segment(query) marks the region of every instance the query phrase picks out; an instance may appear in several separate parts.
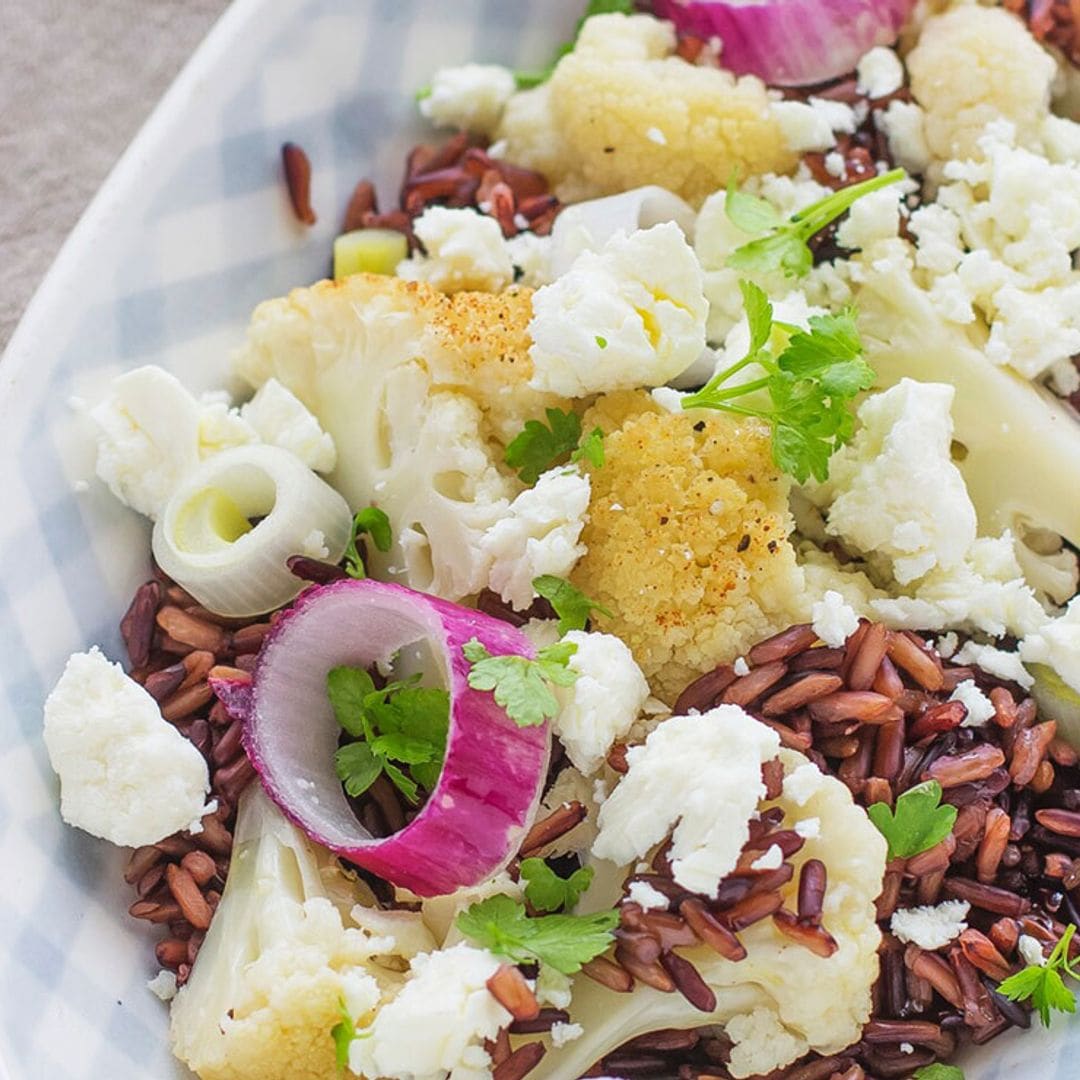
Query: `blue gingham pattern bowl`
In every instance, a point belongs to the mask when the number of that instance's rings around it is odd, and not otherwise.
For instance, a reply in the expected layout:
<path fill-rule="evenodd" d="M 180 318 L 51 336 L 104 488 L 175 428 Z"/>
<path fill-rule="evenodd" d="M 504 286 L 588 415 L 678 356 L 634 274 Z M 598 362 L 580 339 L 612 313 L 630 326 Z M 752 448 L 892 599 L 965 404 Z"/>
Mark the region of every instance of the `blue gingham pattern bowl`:
<path fill-rule="evenodd" d="M 70 653 L 98 642 L 114 659 L 123 656 L 116 622 L 148 569 L 147 523 L 119 506 L 93 477 L 93 443 L 78 405 L 98 398 L 112 375 L 143 363 L 161 363 L 198 391 L 221 384 L 254 304 L 325 275 L 331 241 L 351 188 L 360 176 L 373 176 L 388 195 L 396 190 L 406 149 L 425 135 L 415 117 L 413 94 L 439 64 L 477 59 L 538 67 L 569 34 L 584 3 L 563 0 L 237 0 L 175 83 L 67 243 L 0 364 L 0 681 L 4 702 L 0 720 L 0 1080 L 160 1080 L 188 1075 L 168 1054 L 166 1009 L 144 986 L 156 971 L 148 928 L 125 915 L 132 895 L 121 879 L 125 853 L 60 823 L 56 787 L 40 736 L 42 702 Z M 1080 1025 L 1058 1022 L 1052 1033 L 998 1041 L 965 1064 L 968 1080 L 1080 1076 Z M 303 144 L 314 164 L 313 200 L 321 219 L 310 231 L 294 222 L 279 175 L 279 148 L 287 138 Z"/>

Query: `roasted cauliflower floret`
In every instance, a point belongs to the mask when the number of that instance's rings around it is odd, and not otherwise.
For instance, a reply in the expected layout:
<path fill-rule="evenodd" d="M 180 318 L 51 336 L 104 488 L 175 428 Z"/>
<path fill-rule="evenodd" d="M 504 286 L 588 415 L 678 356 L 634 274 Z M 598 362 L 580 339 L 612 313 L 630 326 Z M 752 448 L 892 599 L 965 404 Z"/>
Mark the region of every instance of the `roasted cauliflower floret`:
<path fill-rule="evenodd" d="M 785 146 L 777 121 L 769 112 L 767 90 L 760 80 L 689 63 L 675 56 L 674 27 L 649 16 L 599 15 L 586 22 L 573 52 L 561 60 L 549 84 L 511 98 L 497 136 L 506 141 L 506 158 L 540 170 L 554 182 L 561 198 L 573 200 L 623 191 L 647 184 L 658 184 L 697 204 L 723 185 L 734 171 L 743 176 L 792 170 L 797 156 Z"/>
<path fill-rule="evenodd" d="M 1057 67 L 1016 16 L 1001 9 L 972 4 L 960 6 L 927 21 L 916 46 L 906 58 L 913 95 L 926 111 L 925 132 L 928 145 L 934 157 L 942 160 L 979 157 L 978 140 L 988 122 L 1003 118 L 1012 121 L 1027 138 L 1037 140 L 1049 106 L 1051 84 Z"/>
<path fill-rule="evenodd" d="M 585 415 L 584 428 L 601 427 L 605 432 L 605 467 L 593 471 L 590 519 L 580 538 L 588 550 L 572 574 L 573 583 L 614 612 L 613 618 L 597 617 L 598 627 L 625 640 L 656 693 L 669 700 L 697 675 L 738 656 L 757 640 L 797 620 L 804 611 L 802 575 L 787 537 L 792 527 L 787 505 L 788 485 L 772 461 L 768 428 L 754 420 L 745 421 L 703 410 L 676 415 L 662 410 L 642 391 L 603 396 Z"/>

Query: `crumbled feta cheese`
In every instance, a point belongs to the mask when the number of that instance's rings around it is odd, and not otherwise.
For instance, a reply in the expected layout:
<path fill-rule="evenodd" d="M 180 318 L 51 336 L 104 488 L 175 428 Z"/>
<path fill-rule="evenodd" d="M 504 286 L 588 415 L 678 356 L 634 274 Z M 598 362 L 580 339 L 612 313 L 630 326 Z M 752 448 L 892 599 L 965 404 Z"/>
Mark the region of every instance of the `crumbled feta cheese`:
<path fill-rule="evenodd" d="M 887 109 L 876 114 L 875 120 L 887 138 L 890 152 L 894 160 L 909 173 L 922 175 L 930 165 L 931 157 L 925 134 L 925 113 L 919 105 L 898 100 L 891 101 Z"/>
<path fill-rule="evenodd" d="M 857 411 L 861 426 L 851 443 L 840 449 L 830 461 L 830 478 L 825 484 L 809 486 L 808 494 L 817 505 L 826 507 L 826 532 L 841 539 L 852 550 L 888 558 L 894 578 L 902 585 L 918 579 L 936 567 L 950 569 L 960 564 L 976 537 L 976 516 L 963 479 L 949 454 L 953 430 L 950 408 L 956 391 L 950 385 L 916 382 L 906 378 L 893 387 L 867 399 Z"/>
<path fill-rule="evenodd" d="M 667 909 L 669 905 L 669 899 L 647 882 L 633 881 L 629 887 L 628 896 L 631 901 L 641 906 L 643 910 Z"/>
<path fill-rule="evenodd" d="M 466 290 L 500 292 L 513 281 L 514 272 L 510 254 L 497 221 L 471 208 L 456 209 L 437 206 L 427 208 L 413 223 L 414 232 L 423 245 L 426 254 L 417 254 L 399 264 L 396 273 L 407 280 L 422 280 L 447 294 Z"/>
<path fill-rule="evenodd" d="M 799 766 L 785 776 L 782 789 L 783 797 L 800 807 L 804 806 L 822 787 L 825 781 L 824 775 L 815 765 L 808 763 Z"/>
<path fill-rule="evenodd" d="M 240 408 L 239 415 L 255 432 L 264 443 L 281 447 L 293 453 L 309 468 L 316 472 L 329 473 L 336 467 L 336 451 L 332 437 L 324 432 L 317 419 L 292 392 L 272 377 L 261 386 L 252 399 Z"/>
<path fill-rule="evenodd" d="M 631 747 L 627 755 L 628 771 L 598 813 L 599 831 L 592 853 L 623 865 L 644 854 L 673 830 L 672 865 L 674 880 L 692 891 L 714 896 L 720 881 L 736 866 L 742 847 L 749 837 L 749 820 L 765 791 L 760 765 L 776 756 L 780 744 L 775 732 L 756 721 L 737 706 L 722 705 L 703 714 L 670 718 L 654 730 L 643 745 Z"/>
<path fill-rule="evenodd" d="M 828 590 L 822 599 L 813 603 L 811 610 L 813 629 L 822 642 L 831 647 L 841 647 L 859 626 L 858 614 L 846 602 L 838 591 Z"/>
<path fill-rule="evenodd" d="M 824 160 L 824 165 L 827 172 L 832 176 L 838 179 L 847 179 L 847 167 L 843 155 L 835 151 L 827 153 Z"/>
<path fill-rule="evenodd" d="M 1039 663 L 1049 665 L 1069 687 L 1080 694 L 1080 598 L 1071 600 L 1062 615 L 1046 622 L 1040 628 L 1028 634 L 1020 644 L 1019 655 L 1027 663 Z"/>
<path fill-rule="evenodd" d="M 994 715 L 996 711 L 989 699 L 979 688 L 971 678 L 960 682 L 950 696 L 949 701 L 957 701 L 963 704 L 967 710 L 967 714 L 961 726 L 966 727 L 977 727 L 985 725 Z"/>
<path fill-rule="evenodd" d="M 739 655 L 733 663 L 733 671 L 736 676 L 742 677 L 750 673 L 750 668 L 745 658 Z"/>
<path fill-rule="evenodd" d="M 769 112 L 778 125 L 784 142 L 794 153 L 823 152 L 832 148 L 836 141 L 829 117 L 822 111 L 804 102 L 792 101 L 778 101 L 770 104 Z"/>
<path fill-rule="evenodd" d="M 519 273 L 517 280 L 520 285 L 536 289 L 553 281 L 551 261 L 552 238 L 548 236 L 538 236 L 531 232 L 522 232 L 506 241 L 506 247 L 513 265 Z"/>
<path fill-rule="evenodd" d="M 579 1024 L 575 1023 L 555 1022 L 550 1031 L 550 1035 L 553 1046 L 559 1048 L 580 1037 L 584 1034 L 584 1028 Z"/>
<path fill-rule="evenodd" d="M 778 845 L 773 844 L 758 858 L 752 862 L 751 869 L 756 870 L 773 870 L 779 868 L 783 862 L 784 858 L 782 850 Z"/>
<path fill-rule="evenodd" d="M 314 559 L 325 559 L 329 557 L 329 549 L 325 542 L 325 535 L 322 530 L 314 529 L 301 541 L 301 554 Z"/>
<path fill-rule="evenodd" d="M 902 64 L 896 53 L 892 49 L 882 46 L 878 46 L 871 49 L 859 60 L 856 69 L 858 91 L 873 99 L 885 97 L 901 88 L 904 80 L 904 72 Z"/>
<path fill-rule="evenodd" d="M 173 375 L 158 367 L 144 366 L 113 379 L 107 398 L 91 410 L 90 415 L 100 428 L 96 472 L 119 500 L 144 515 L 155 518 L 185 474 L 199 464 L 200 405 Z"/>
<path fill-rule="evenodd" d="M 903 1054 L 911 1054 L 915 1052 L 915 1046 L 911 1043 L 907 1042 L 903 1042 L 898 1046 Z"/>
<path fill-rule="evenodd" d="M 629 649 L 619 638 L 609 634 L 572 631 L 564 636 L 563 641 L 575 644 L 577 649 L 568 662 L 569 669 L 579 674 L 572 686 L 554 688 L 561 708 L 553 723 L 553 730 L 564 746 L 572 764 L 585 775 L 590 775 L 600 767 L 614 742 L 625 735 L 633 725 L 649 693 L 648 685 Z"/>
<path fill-rule="evenodd" d="M 170 1002 L 176 995 L 178 990 L 177 977 L 174 972 L 162 969 L 146 984 L 148 989 L 163 1002 Z"/>
<path fill-rule="evenodd" d="M 1042 943 L 1031 935 L 1023 934 L 1018 941 L 1018 951 L 1027 966 L 1043 966 L 1047 960 L 1044 953 Z"/>
<path fill-rule="evenodd" d="M 794 830 L 797 834 L 805 839 L 817 839 L 820 835 L 820 819 L 816 817 L 812 817 L 798 821 L 793 826 Z"/>
<path fill-rule="evenodd" d="M 567 1009 L 571 1003 L 572 997 L 572 980 L 548 964 L 542 964 L 540 968 L 535 987 L 535 992 L 538 1002 L 542 1005 L 549 1005 L 558 1009 Z"/>
<path fill-rule="evenodd" d="M 511 1015 L 488 991 L 486 983 L 499 967 L 499 961 L 487 951 L 461 943 L 451 948 L 414 957 L 405 986 L 376 1012 L 374 1022 L 350 1044 L 349 1067 L 355 1074 L 373 1076 L 407 1076 L 419 1080 L 436 1080 L 448 1074 L 471 1078 L 484 1075 L 492 1062 L 482 1043 L 495 1038 L 501 1028 L 511 1021 Z"/>
<path fill-rule="evenodd" d="M 963 665 L 972 665 L 998 678 L 1015 682 L 1025 689 L 1030 689 L 1034 682 L 1033 678 L 1024 667 L 1019 653 L 969 641 L 952 657 L 955 663 Z"/>
<path fill-rule="evenodd" d="M 652 142 L 662 146 L 667 145 L 667 139 L 662 130 L 654 126 L 649 128 L 646 133 L 646 137 Z"/>
<path fill-rule="evenodd" d="M 529 607 L 535 595 L 532 582 L 536 577 L 547 574 L 565 577 L 586 550 L 578 541 L 585 523 L 590 497 L 590 479 L 575 467 L 551 469 L 540 476 L 535 486 L 522 492 L 514 499 L 506 513 L 491 525 L 479 540 L 479 552 L 490 561 L 490 587 L 519 611 Z"/>
<path fill-rule="evenodd" d="M 925 949 L 932 950 L 942 947 L 960 935 L 967 927 L 965 919 L 971 906 L 966 901 L 952 900 L 943 902 L 935 906 L 922 906 L 897 910 L 892 917 L 890 925 L 893 934 L 903 942 L 914 944 Z"/>
<path fill-rule="evenodd" d="M 1050 366 L 1049 371 L 1050 384 L 1056 393 L 1063 397 L 1067 397 L 1080 390 L 1080 371 L 1072 358 L 1058 360 Z"/>
<path fill-rule="evenodd" d="M 207 764 L 197 749 L 163 718 L 156 701 L 117 664 L 111 664 L 95 646 L 90 652 L 73 654 L 44 706 L 44 738 L 52 766 L 61 779 L 61 815 L 66 822 L 121 846 L 152 845 L 203 817 L 209 784 Z"/>
<path fill-rule="evenodd" d="M 950 659 L 956 652 L 959 644 L 956 632 L 949 632 L 942 635 L 933 643 L 934 647 L 938 654 L 943 659 Z"/>
<path fill-rule="evenodd" d="M 420 113 L 439 126 L 456 128 L 484 135 L 492 135 L 499 124 L 506 104 L 516 90 L 516 81 L 512 72 L 503 66 L 471 63 L 460 66 L 439 68 L 433 77 L 429 93 L 419 101 Z"/>
<path fill-rule="evenodd" d="M 833 132 L 852 134 L 856 131 L 859 121 L 852 107 L 842 102 L 830 99 L 811 96 L 808 100 L 810 106 L 818 115 L 823 117 Z"/>
<path fill-rule="evenodd" d="M 871 248 L 879 241 L 895 236 L 898 228 L 900 202 L 905 190 L 905 184 L 896 184 L 869 193 L 856 201 L 845 218 L 841 221 L 837 234 L 837 240 L 843 246 L 852 250 L 863 250 Z"/>
<path fill-rule="evenodd" d="M 533 317 L 529 328 L 533 341 L 529 352 L 535 369 L 530 386 L 573 398 L 594 393 L 661 385 L 687 368 L 705 348 L 705 322 L 708 311 L 701 267 L 678 225 L 668 222 L 629 234 L 616 233 L 599 252 L 583 251 L 565 274 L 533 294 Z"/>

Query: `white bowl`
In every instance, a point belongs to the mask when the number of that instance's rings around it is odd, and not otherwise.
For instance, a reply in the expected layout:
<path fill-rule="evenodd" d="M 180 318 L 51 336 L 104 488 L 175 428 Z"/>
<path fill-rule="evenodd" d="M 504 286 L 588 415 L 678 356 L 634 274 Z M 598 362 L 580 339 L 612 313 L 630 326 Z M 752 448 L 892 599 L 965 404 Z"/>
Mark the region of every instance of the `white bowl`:
<path fill-rule="evenodd" d="M 148 573 L 148 531 L 142 519 L 122 509 L 93 477 L 92 442 L 77 400 L 94 400 L 112 375 L 143 363 L 161 363 L 197 390 L 221 385 L 253 305 L 327 273 L 331 241 L 352 186 L 362 176 L 374 176 L 391 204 L 408 147 L 430 135 L 416 121 L 413 94 L 440 64 L 476 59 L 539 66 L 571 32 L 583 0 L 237 0 L 175 83 L 66 244 L 0 364 L 0 683 L 6 702 L 0 722 L 0 1080 L 140 1080 L 187 1076 L 168 1053 L 166 1009 L 144 986 L 155 971 L 152 930 L 125 915 L 133 896 L 121 877 L 126 854 L 60 823 L 56 786 L 40 736 L 42 702 L 70 653 L 98 642 L 113 659 L 123 656 L 117 625 L 135 587 Z M 1080 1076 L 1080 1024 L 1058 1020 L 1051 1034 L 998 1040 L 966 1065 L 968 1080 Z M 304 145 L 314 163 L 313 200 L 320 218 L 310 231 L 295 223 L 279 176 L 279 149 L 287 138 Z"/>

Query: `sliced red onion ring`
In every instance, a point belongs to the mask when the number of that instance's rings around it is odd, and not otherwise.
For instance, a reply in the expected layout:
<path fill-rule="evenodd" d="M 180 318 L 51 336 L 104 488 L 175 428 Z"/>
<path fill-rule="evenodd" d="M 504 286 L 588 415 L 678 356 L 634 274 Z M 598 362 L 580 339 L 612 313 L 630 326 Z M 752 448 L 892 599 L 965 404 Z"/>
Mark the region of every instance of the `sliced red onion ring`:
<path fill-rule="evenodd" d="M 368 580 L 344 580 L 308 590 L 276 624 L 262 646 L 251 685 L 216 679 L 215 688 L 228 711 L 244 715 L 244 745 L 270 797 L 310 838 L 389 881 L 423 896 L 440 895 L 487 880 L 506 865 L 535 814 L 547 768 L 550 744 L 548 727 L 519 728 L 487 693 L 468 687 L 469 666 L 461 647 L 475 637 L 493 654 L 536 655 L 530 641 L 514 627 L 481 613 L 392 584 Z M 426 642 L 450 693 L 450 723 L 445 760 L 438 783 L 414 820 L 389 838 L 373 838 L 355 818 L 333 767 L 340 731 L 326 693 L 326 674 L 337 665 L 370 666 L 388 662 L 397 652 L 419 642 Z"/>
<path fill-rule="evenodd" d="M 707 40 L 717 36 L 722 43 L 721 65 L 736 74 L 752 74 L 775 86 L 806 86 L 824 82 L 853 71 L 859 59 L 873 46 L 893 44 L 915 0 L 765 0 L 758 2 L 691 0 L 654 0 L 655 15 L 671 20 L 679 30 Z"/>

